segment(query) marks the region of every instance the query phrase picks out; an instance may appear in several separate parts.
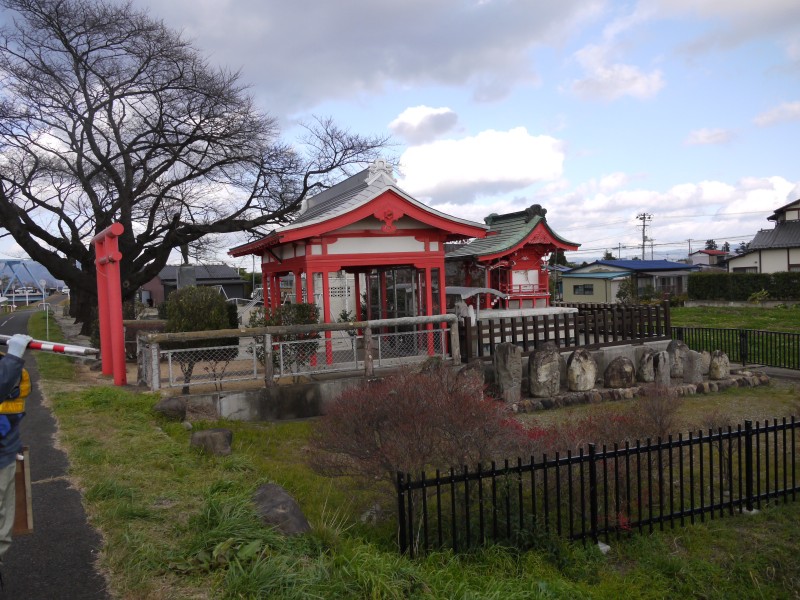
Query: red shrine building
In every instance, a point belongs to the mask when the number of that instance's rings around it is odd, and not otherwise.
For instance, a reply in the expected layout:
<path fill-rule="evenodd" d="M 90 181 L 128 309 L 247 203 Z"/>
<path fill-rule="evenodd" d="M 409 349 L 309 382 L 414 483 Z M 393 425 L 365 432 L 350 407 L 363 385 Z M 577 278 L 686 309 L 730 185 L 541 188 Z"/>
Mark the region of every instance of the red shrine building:
<path fill-rule="evenodd" d="M 355 316 L 357 320 L 441 314 L 445 312 L 445 243 L 485 236 L 488 229 L 485 225 L 441 213 L 416 200 L 398 187 L 390 165 L 379 159 L 367 169 L 308 199 L 294 221 L 259 240 L 231 249 L 228 254 L 237 257 L 254 254 L 261 258 L 265 307 L 281 303 L 279 278 L 293 274 L 295 302 L 321 300 L 321 314 L 325 323 L 338 320 L 331 306 L 331 280 L 353 274 Z M 367 298 L 362 309 L 362 296 Z"/>
<path fill-rule="evenodd" d="M 547 210 L 535 204 L 522 211 L 486 217 L 485 222 L 489 228 L 487 235 L 450 250 L 446 255 L 449 268 L 450 281 L 457 281 L 466 286 L 481 286 L 496 289 L 503 293 L 502 308 L 511 309 L 542 308 L 550 306 L 549 278 L 546 268 L 546 258 L 554 251 L 576 251 L 580 245 L 561 238 L 550 227 L 545 218 Z M 485 296 L 485 308 L 490 308 L 491 297 Z"/>
<path fill-rule="evenodd" d="M 505 295 L 503 308 L 536 308 L 549 306 L 548 278 L 545 269 L 545 257 L 554 250 L 576 250 L 579 245 L 562 239 L 551 230 L 545 219 L 546 210 L 537 205 L 520 212 L 488 216 L 482 224 L 441 213 L 418 201 L 398 187 L 390 165 L 378 159 L 371 166 L 307 200 L 293 223 L 275 230 L 262 239 L 231 249 L 228 253 L 235 257 L 257 255 L 261 262 L 265 306 L 276 306 L 287 299 L 281 297 L 280 279 L 293 276 L 293 302 L 313 302 L 320 307 L 324 323 L 339 320 L 332 299 L 342 294 L 340 282 L 344 281 L 344 288 L 354 287 L 353 317 L 358 320 L 444 314 L 447 310 L 446 286 L 453 285 L 493 288 Z M 485 294 L 484 308 L 489 308 L 491 295 Z M 456 242 L 463 243 L 446 253 Z M 445 260 L 449 268 L 446 282 Z"/>

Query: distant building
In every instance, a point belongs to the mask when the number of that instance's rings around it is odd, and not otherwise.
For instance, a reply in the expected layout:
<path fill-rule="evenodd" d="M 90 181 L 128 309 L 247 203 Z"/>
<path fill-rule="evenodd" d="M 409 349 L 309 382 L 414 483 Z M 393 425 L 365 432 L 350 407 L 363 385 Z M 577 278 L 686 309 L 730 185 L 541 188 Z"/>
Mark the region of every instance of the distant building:
<path fill-rule="evenodd" d="M 601 260 L 571 270 L 562 274 L 564 302 L 577 303 L 615 303 L 619 301 L 617 297 L 621 284 L 627 279 L 632 278 L 640 295 L 649 287 L 657 294 L 676 295 L 686 293 L 689 273 L 700 270 L 699 266 L 663 260 Z"/>
<path fill-rule="evenodd" d="M 748 250 L 744 253 L 729 259 L 727 263 L 728 271 L 734 273 L 770 273 L 786 271 L 800 272 L 800 200 L 796 200 L 775 210 L 773 214 L 767 219 L 775 222 L 774 229 L 760 230 L 750 243 Z"/>
<path fill-rule="evenodd" d="M 198 286 L 219 286 L 226 298 L 244 298 L 246 283 L 235 268 L 222 264 L 213 265 L 190 265 L 194 272 L 193 283 Z M 157 277 L 141 287 L 141 301 L 146 304 L 149 298 L 156 307 L 164 302 L 171 292 L 178 289 L 178 282 L 180 265 L 167 265 L 159 273 Z"/>
<path fill-rule="evenodd" d="M 689 254 L 689 264 L 700 266 L 702 268 L 714 268 L 725 269 L 726 267 L 725 262 L 731 253 L 720 250 L 703 249 Z"/>

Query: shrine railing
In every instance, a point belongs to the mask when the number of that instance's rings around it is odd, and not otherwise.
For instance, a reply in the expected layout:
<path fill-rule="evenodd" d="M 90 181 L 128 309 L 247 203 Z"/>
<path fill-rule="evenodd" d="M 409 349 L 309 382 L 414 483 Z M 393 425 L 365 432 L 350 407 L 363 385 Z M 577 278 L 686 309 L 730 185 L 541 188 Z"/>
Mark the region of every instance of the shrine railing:
<path fill-rule="evenodd" d="M 559 305 L 578 308 L 578 312 L 478 319 L 474 325 L 468 320 L 462 323 L 460 338 L 462 358 L 467 359 L 492 356 L 498 343 L 512 343 L 521 346 L 524 352 L 531 352 L 540 344 L 551 341 L 563 349 L 581 347 L 594 348 L 639 342 L 671 339 L 671 326 L 668 302 L 658 305 Z"/>

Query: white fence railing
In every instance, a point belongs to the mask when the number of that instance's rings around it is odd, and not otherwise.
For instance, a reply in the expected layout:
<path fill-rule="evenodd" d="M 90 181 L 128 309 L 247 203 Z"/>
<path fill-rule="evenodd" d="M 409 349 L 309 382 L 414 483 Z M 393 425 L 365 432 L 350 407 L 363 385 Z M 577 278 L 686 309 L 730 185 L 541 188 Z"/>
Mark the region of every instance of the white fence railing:
<path fill-rule="evenodd" d="M 453 315 L 436 316 L 311 326 L 277 327 L 182 334 L 140 334 L 138 341 L 139 381 L 153 390 L 170 387 L 212 386 L 219 391 L 225 383 L 255 380 L 262 380 L 268 386 L 277 378 L 293 375 L 305 375 L 343 371 L 359 371 L 371 376 L 374 368 L 394 367 L 423 360 L 434 355 L 460 362 L 457 323 Z M 283 340 L 287 335 L 302 339 Z M 235 338 L 237 343 L 226 343 Z"/>

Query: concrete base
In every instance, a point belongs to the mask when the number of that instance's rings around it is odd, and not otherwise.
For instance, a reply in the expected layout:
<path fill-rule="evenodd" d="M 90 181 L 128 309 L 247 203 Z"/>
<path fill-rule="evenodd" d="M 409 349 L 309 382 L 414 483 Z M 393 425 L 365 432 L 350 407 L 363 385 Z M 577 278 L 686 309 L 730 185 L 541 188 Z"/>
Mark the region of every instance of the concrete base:
<path fill-rule="evenodd" d="M 203 414 L 215 415 L 219 418 L 246 421 L 266 421 L 299 419 L 319 416 L 325 413 L 325 408 L 347 389 L 362 385 L 366 382 L 362 376 L 325 380 L 318 380 L 301 383 L 290 383 L 259 389 L 191 395 L 187 397 L 187 401 L 194 411 Z"/>

